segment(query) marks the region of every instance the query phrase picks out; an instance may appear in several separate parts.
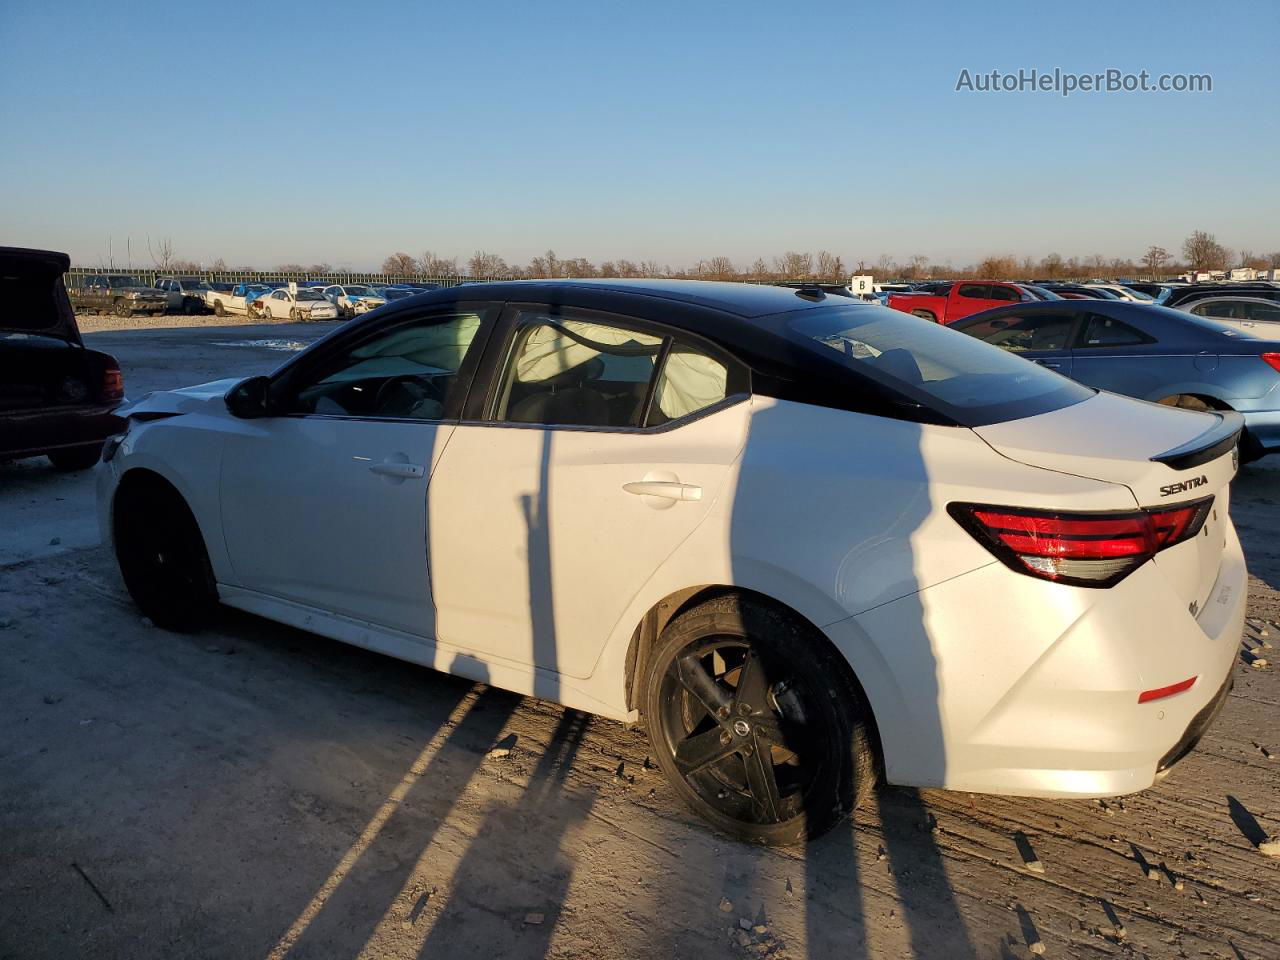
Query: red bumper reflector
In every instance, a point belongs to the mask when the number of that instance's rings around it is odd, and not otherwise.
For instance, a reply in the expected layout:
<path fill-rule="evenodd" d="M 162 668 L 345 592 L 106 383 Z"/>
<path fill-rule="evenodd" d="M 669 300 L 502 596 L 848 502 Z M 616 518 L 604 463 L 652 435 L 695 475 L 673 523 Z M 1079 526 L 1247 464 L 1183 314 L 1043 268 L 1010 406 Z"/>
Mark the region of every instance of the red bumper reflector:
<path fill-rule="evenodd" d="M 1188 679 L 1172 685 L 1143 692 L 1139 694 L 1137 701 L 1141 704 L 1168 697 L 1185 691 L 1191 688 L 1199 677 L 1194 676 Z"/>

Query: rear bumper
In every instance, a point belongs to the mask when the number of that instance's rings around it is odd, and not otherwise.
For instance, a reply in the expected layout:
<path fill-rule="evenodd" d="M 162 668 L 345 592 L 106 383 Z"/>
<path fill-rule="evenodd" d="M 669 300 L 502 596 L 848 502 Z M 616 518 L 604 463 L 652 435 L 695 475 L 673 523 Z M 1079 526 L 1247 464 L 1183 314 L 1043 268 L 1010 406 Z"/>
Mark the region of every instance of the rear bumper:
<path fill-rule="evenodd" d="M 119 404 L 111 404 L 16 413 L 0 413 L 0 457 L 11 459 L 36 456 L 55 450 L 97 443 L 125 430 L 125 420 L 113 413 Z"/>
<path fill-rule="evenodd" d="M 1193 616 L 1153 561 L 1106 591 L 1066 587 L 1022 576 L 996 563 L 826 628 L 827 633 L 853 664 L 871 703 L 884 751 L 886 778 L 893 783 L 997 794 L 1054 797 L 1100 797 L 1130 793 L 1150 787 L 1160 773 L 1186 754 L 1213 721 L 1225 700 L 1243 626 L 1247 588 L 1245 561 L 1234 528 L 1228 526 L 1220 574 L 1198 616 Z M 1139 694 L 1196 677 L 1190 690 L 1141 704 Z"/>
<path fill-rule="evenodd" d="M 1267 411 L 1242 412 L 1249 437 L 1257 444 L 1261 452 L 1270 453 L 1280 451 L 1280 410 L 1271 410 Z"/>

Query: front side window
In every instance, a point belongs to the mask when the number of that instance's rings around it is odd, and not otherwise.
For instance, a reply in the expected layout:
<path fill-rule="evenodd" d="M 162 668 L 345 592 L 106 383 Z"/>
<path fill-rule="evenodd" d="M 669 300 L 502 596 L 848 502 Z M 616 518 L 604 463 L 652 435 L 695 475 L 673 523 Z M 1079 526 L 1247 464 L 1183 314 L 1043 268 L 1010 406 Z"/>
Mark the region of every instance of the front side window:
<path fill-rule="evenodd" d="M 791 332 L 812 349 L 832 349 L 841 355 L 848 367 L 895 390 L 904 397 L 943 414 L 961 425 L 978 426 L 1055 410 L 1090 398 L 1095 391 L 957 330 L 889 310 L 871 306 L 841 306 L 803 311 L 787 321 Z M 1058 318 L 1069 332 L 1070 319 Z"/>
<path fill-rule="evenodd" d="M 1154 342 L 1152 338 L 1129 325 L 1109 317 L 1091 314 L 1088 318 L 1080 346 L 1087 348 L 1135 345 Z"/>
<path fill-rule="evenodd" d="M 420 420 L 439 420 L 461 400 L 459 374 L 485 318 L 484 311 L 456 311 L 420 318 L 383 330 L 323 361 L 288 392 L 293 395 L 285 405 L 285 413 Z"/>
<path fill-rule="evenodd" d="M 990 299 L 1000 301 L 1018 302 L 1022 299 L 1019 293 L 1015 288 L 999 286 L 992 286 L 990 293 Z"/>

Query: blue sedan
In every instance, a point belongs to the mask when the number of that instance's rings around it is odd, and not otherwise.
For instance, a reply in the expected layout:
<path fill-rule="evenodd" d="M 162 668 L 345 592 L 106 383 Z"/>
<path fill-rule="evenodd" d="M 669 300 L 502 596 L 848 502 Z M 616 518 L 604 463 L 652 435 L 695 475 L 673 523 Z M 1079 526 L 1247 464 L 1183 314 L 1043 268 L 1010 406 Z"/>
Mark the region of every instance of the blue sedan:
<path fill-rule="evenodd" d="M 953 324 L 952 328 L 1016 353 L 1092 387 L 1151 401 L 1195 409 L 1232 409 L 1243 414 L 1247 429 L 1241 445 L 1242 459 L 1249 460 L 1280 450 L 1280 342 L 1202 317 L 1163 307 L 1115 300 L 1065 300 L 1009 305 L 969 317 Z"/>

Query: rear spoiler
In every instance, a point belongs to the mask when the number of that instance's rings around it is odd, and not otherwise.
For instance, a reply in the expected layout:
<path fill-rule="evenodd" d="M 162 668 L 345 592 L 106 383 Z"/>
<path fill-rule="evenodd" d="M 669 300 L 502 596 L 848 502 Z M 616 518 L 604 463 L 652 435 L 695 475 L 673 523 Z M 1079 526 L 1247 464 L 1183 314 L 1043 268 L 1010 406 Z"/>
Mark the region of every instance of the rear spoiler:
<path fill-rule="evenodd" d="M 1176 470 L 1188 469 L 1215 460 L 1238 445 L 1244 425 L 1243 415 L 1233 411 L 1212 411 L 1218 422 L 1200 435 L 1183 444 L 1150 458 L 1154 462 L 1162 463 Z"/>

